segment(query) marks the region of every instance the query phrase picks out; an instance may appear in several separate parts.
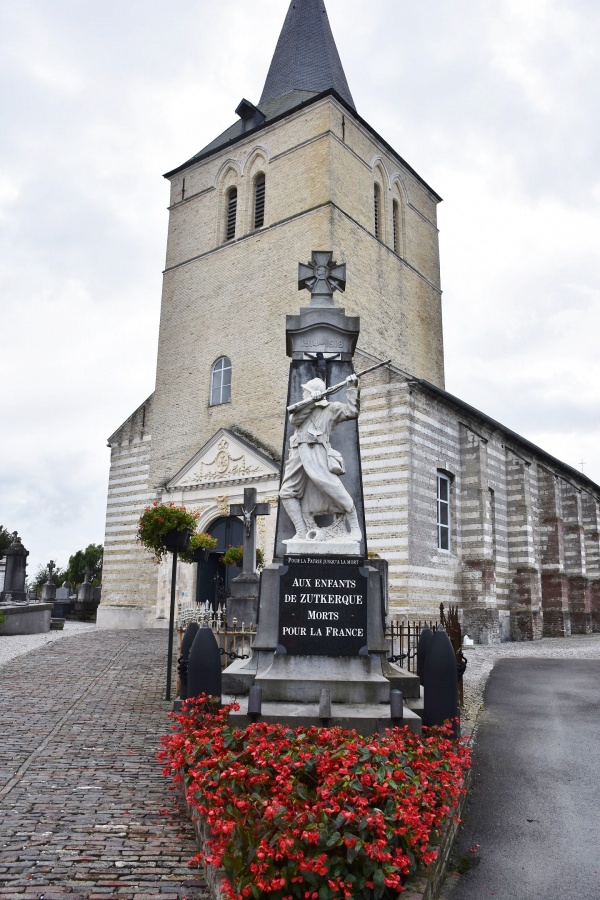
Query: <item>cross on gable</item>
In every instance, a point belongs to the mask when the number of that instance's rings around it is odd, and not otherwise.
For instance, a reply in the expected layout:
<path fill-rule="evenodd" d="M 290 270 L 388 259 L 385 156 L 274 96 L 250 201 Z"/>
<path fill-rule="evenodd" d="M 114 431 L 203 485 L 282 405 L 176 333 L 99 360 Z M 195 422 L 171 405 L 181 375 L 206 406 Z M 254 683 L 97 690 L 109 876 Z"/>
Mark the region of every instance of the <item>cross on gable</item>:
<path fill-rule="evenodd" d="M 254 574 L 256 567 L 256 517 L 270 515 L 271 508 L 269 503 L 256 503 L 257 493 L 256 488 L 244 488 L 244 504 L 231 504 L 229 508 L 229 515 L 242 516 L 244 523 L 243 558 L 243 574 L 248 575 Z"/>
<path fill-rule="evenodd" d="M 345 264 L 338 265 L 332 258 L 332 251 L 312 251 L 311 261 L 307 264 L 299 263 L 298 276 L 298 290 L 307 289 L 311 294 L 311 306 L 331 306 L 333 302 L 333 291 L 338 290 L 344 292 L 346 281 L 346 268 Z"/>

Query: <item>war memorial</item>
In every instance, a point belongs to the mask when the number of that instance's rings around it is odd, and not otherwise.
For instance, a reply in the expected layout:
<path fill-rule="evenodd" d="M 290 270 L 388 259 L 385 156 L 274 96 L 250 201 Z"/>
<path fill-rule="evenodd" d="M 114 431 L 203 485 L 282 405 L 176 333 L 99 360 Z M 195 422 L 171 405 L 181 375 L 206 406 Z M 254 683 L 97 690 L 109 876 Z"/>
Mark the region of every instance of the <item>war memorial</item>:
<path fill-rule="evenodd" d="M 350 317 L 334 301 L 334 293 L 346 290 L 346 266 L 333 261 L 331 251 L 313 251 L 310 264 L 299 264 L 298 288 L 310 291 L 310 304 L 287 316 L 285 341 L 290 363 L 283 470 L 276 527 L 274 560 L 261 574 L 256 633 L 250 660 L 235 661 L 222 675 L 225 696 L 260 692 L 261 720 L 315 725 L 324 721 L 368 733 L 390 725 L 390 689 L 400 690 L 418 704 L 420 696 L 419 679 L 388 661 L 381 573 L 368 562 L 358 425 L 360 413 L 360 378 L 386 365 L 380 363 L 356 375 L 352 362 L 360 330 L 360 317 Z M 406 706 L 402 716 L 417 732 L 421 725 L 420 717 Z M 248 698 L 241 698 L 241 716 L 248 716 Z"/>

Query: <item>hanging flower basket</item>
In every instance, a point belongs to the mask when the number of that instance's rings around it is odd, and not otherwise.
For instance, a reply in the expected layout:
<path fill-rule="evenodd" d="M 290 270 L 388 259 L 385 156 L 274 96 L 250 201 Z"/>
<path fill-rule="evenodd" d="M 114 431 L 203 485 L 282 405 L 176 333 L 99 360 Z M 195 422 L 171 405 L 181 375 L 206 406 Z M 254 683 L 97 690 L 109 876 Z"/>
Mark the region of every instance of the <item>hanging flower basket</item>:
<path fill-rule="evenodd" d="M 152 507 L 147 507 L 142 514 L 138 523 L 137 538 L 140 543 L 153 553 L 155 559 L 158 563 L 165 556 L 168 551 L 185 551 L 196 525 L 196 521 L 199 514 L 190 512 L 183 506 L 179 507 L 172 503 L 166 505 L 155 502 Z"/>
<path fill-rule="evenodd" d="M 183 552 L 188 549 L 192 534 L 192 530 L 189 528 L 185 528 L 181 530 L 173 530 L 163 535 L 162 539 L 162 543 L 165 549 L 171 552 L 178 551 Z"/>
<path fill-rule="evenodd" d="M 227 566 L 232 565 L 242 569 L 243 567 L 243 546 L 235 547 L 230 546 L 224 554 L 221 561 Z M 259 570 L 263 569 L 265 564 L 263 549 L 257 548 L 256 551 L 256 569 Z"/>
<path fill-rule="evenodd" d="M 188 548 L 180 554 L 182 561 L 190 563 L 202 563 L 208 561 L 209 555 L 211 551 L 215 550 L 218 544 L 218 540 L 209 534 L 201 532 L 195 532 L 191 537 Z"/>

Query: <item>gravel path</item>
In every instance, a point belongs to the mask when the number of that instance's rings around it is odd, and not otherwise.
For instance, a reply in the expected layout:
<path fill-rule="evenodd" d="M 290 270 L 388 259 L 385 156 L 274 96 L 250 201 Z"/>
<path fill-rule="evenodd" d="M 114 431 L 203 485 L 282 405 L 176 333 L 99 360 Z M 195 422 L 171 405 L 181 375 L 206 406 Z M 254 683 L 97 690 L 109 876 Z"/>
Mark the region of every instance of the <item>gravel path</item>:
<path fill-rule="evenodd" d="M 42 634 L 20 635 L 0 635 L 0 666 L 19 656 L 23 655 L 46 645 L 54 643 L 64 638 L 96 629 L 96 625 L 76 622 L 66 622 L 63 630 L 50 631 Z"/>

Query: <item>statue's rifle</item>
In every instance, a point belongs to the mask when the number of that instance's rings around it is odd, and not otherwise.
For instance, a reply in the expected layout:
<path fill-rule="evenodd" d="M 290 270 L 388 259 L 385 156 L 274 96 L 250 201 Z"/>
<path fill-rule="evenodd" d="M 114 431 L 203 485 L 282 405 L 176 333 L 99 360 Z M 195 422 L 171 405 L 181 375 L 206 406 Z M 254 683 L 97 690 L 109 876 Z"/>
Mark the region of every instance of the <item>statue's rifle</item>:
<path fill-rule="evenodd" d="M 342 382 L 328 388 L 321 394 L 323 398 L 338 392 L 353 383 L 353 377 L 350 376 Z M 313 405 L 316 401 L 312 398 L 307 398 L 290 405 L 287 409 L 288 413 L 294 413 Z M 359 373 L 355 373 L 355 378 L 358 379 L 373 371 L 391 363 L 391 359 L 384 362 L 379 363 L 368 368 Z"/>

